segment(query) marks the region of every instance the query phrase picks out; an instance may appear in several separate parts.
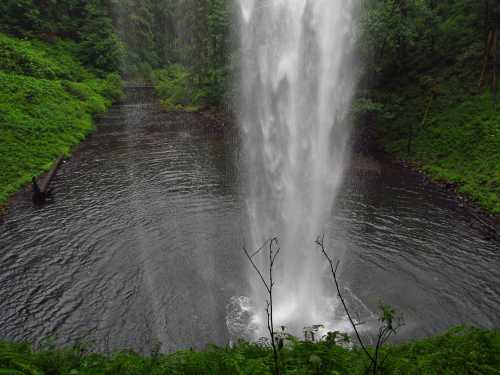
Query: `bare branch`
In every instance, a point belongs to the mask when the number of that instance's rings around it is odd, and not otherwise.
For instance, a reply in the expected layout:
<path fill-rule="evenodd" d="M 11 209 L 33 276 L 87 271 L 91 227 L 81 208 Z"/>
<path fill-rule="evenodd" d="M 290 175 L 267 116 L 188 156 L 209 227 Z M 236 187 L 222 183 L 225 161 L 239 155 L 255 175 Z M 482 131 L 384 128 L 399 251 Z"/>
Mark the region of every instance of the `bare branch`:
<path fill-rule="evenodd" d="M 267 291 L 268 295 L 268 300 L 266 300 L 266 304 L 267 326 L 270 337 L 272 349 L 273 349 L 274 369 L 275 375 L 280 375 L 280 371 L 278 359 L 278 354 L 274 336 L 273 307 L 273 288 L 275 284 L 273 277 L 273 269 L 276 259 L 280 252 L 280 248 L 278 246 L 278 240 L 276 236 L 270 240 L 265 242 L 262 246 L 251 255 L 244 246 L 243 251 L 254 269 L 259 276 Z M 253 259 L 255 256 L 263 251 L 268 243 L 269 261 L 268 279 L 265 278 L 263 273 L 256 264 Z M 275 250 L 275 246 L 278 248 Z"/>
<path fill-rule="evenodd" d="M 369 352 L 361 337 L 357 328 L 358 324 L 353 319 L 344 299 L 340 289 L 340 286 L 337 279 L 337 271 L 340 263 L 338 260 L 335 266 L 333 260 L 328 254 L 325 247 L 324 242 L 325 235 L 323 234 L 322 236 L 317 238 L 316 243 L 320 248 L 322 253 L 329 263 L 331 272 L 338 296 L 342 304 L 347 316 L 350 323 L 353 328 L 357 338 L 363 350 L 369 359 L 374 363 L 374 358 Z"/>
<path fill-rule="evenodd" d="M 266 246 L 266 242 L 262 245 L 261 246 L 261 247 L 256 250 L 251 256 L 251 258 L 255 257 L 255 255 L 256 255 L 262 251 Z"/>
<path fill-rule="evenodd" d="M 267 291 L 270 292 L 270 288 L 271 289 L 261 272 L 255 263 L 245 247 L 243 247 L 243 250 L 246 256 L 255 270 L 259 276 Z"/>

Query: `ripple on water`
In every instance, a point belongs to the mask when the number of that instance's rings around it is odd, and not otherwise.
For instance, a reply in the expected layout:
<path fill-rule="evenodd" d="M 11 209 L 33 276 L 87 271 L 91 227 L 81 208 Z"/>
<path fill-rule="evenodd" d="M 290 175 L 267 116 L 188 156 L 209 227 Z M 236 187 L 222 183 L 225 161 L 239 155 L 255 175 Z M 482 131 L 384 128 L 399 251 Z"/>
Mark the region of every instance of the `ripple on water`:
<path fill-rule="evenodd" d="M 208 120 L 196 114 L 162 114 L 152 105 L 117 105 L 99 121 L 99 130 L 77 150 L 73 158 L 62 166 L 54 182 L 55 203 L 40 209 L 33 208 L 28 192 L 20 193 L 0 229 L 0 339 L 38 340 L 55 335 L 60 344 L 84 338 L 93 343 L 96 349 L 129 348 L 147 352 L 155 340 L 162 341 L 164 350 L 202 346 L 210 342 L 223 345 L 240 334 L 248 335 L 248 301 L 240 296 L 248 292 L 248 269 L 240 251 L 245 237 L 244 201 L 239 193 L 236 161 L 238 143 L 220 140 L 223 135 L 208 134 L 202 124 Z M 472 228 L 466 215 L 438 191 L 426 186 L 401 169 L 378 178 L 361 180 L 357 186 L 347 186 L 338 202 L 327 237 L 343 256 L 341 280 L 349 298 L 371 320 L 380 300 L 393 305 L 406 316 L 407 330 L 403 337 L 435 333 L 452 325 L 467 322 L 491 327 L 500 325 L 500 256 L 497 243 L 484 240 L 480 230 Z"/>

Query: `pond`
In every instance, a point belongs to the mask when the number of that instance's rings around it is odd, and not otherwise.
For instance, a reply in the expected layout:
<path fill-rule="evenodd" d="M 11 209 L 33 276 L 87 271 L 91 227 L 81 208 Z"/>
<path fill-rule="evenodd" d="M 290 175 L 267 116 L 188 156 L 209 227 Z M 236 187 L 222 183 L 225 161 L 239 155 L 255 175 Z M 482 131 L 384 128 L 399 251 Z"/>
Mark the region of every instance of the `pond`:
<path fill-rule="evenodd" d="M 98 120 L 98 130 L 77 149 L 72 158 L 63 164 L 52 184 L 56 201 L 41 208 L 33 207 L 28 189 L 18 194 L 0 226 L 0 339 L 40 341 L 49 338 L 62 345 L 84 340 L 97 350 L 133 349 L 144 353 L 160 343 L 163 351 L 194 347 L 200 348 L 209 343 L 224 345 L 231 341 L 231 300 L 248 292 L 248 267 L 241 251 L 246 235 L 245 205 L 239 181 L 239 133 L 230 126 L 221 127 L 218 120 L 196 113 L 164 113 L 149 91 L 131 91 L 128 102 L 116 105 Z M 396 165 L 384 162 L 381 175 L 353 175 L 347 179 L 332 215 L 331 230 L 327 235 L 343 251 L 341 281 L 351 301 L 372 317 L 380 301 L 391 305 L 404 315 L 405 326 L 398 338 L 403 339 L 431 335 L 457 324 L 473 324 L 490 328 L 500 326 L 500 242 L 486 239 L 480 226 L 448 195 L 416 175 Z"/>

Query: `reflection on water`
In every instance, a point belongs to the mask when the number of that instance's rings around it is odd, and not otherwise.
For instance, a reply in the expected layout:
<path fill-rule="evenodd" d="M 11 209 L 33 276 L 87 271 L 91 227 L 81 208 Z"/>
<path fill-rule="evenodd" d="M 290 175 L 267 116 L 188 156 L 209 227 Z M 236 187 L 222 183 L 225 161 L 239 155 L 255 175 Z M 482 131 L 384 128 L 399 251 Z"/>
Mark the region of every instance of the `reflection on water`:
<path fill-rule="evenodd" d="M 244 203 L 239 195 L 237 166 L 238 142 L 234 133 L 207 130 L 210 120 L 198 114 L 164 114 L 149 100 L 116 106 L 99 121 L 99 131 L 82 145 L 71 160 L 63 165 L 53 183 L 56 202 L 41 209 L 33 208 L 28 192 L 21 192 L 0 227 L 0 340 L 39 340 L 53 335 L 62 344 L 84 339 L 100 350 L 130 348 L 145 352 L 159 340 L 166 351 L 212 343 L 225 344 L 238 321 L 231 321 L 231 316 L 243 317 L 228 309 L 238 296 L 247 295 L 246 266 L 240 249 L 245 237 Z M 487 327 L 500 326 L 500 262 L 499 243 L 484 240 L 481 231 L 472 227 L 468 217 L 446 196 L 403 170 L 385 165 L 382 177 L 358 178 L 348 183 L 333 214 L 328 245 L 344 252 L 341 280 L 349 292 L 349 300 L 362 311 L 375 309 L 380 299 L 404 313 L 407 324 L 401 338 L 431 334 L 456 324 L 473 323 Z"/>

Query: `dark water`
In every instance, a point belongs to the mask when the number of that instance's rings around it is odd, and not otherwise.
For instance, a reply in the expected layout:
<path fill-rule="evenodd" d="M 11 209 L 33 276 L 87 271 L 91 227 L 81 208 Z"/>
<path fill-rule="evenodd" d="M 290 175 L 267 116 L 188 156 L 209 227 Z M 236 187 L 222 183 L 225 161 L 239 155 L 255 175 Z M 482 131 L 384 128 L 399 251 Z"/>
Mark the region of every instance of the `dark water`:
<path fill-rule="evenodd" d="M 165 351 L 214 343 L 223 345 L 228 342 L 227 307 L 231 297 L 244 295 L 247 289 L 246 266 L 240 249 L 244 242 L 244 201 L 238 188 L 238 138 L 233 131 L 214 130 L 213 121 L 199 114 L 165 114 L 146 96 L 136 92 L 126 104 L 114 106 L 99 122 L 98 129 L 61 168 L 52 184 L 57 200 L 43 208 L 33 208 L 28 192 L 20 192 L 0 227 L 0 339 L 38 341 L 51 336 L 61 345 L 83 339 L 99 350 L 130 348 L 146 352 L 159 341 Z M 500 243 L 484 239 L 484 232 L 445 194 L 396 166 L 384 165 L 382 176 L 352 178 L 346 185 L 335 210 L 329 238 L 331 246 L 343 253 L 342 281 L 360 305 L 374 312 L 380 299 L 404 313 L 406 325 L 401 338 L 430 335 L 457 324 L 469 323 L 487 327 L 500 327 Z"/>
<path fill-rule="evenodd" d="M 420 176 L 410 173 L 398 166 L 385 164 L 380 178 L 364 178 L 355 185 L 346 188 L 340 200 L 335 216 L 332 234 L 340 242 L 339 247 L 345 246 L 345 263 L 341 277 L 354 296 L 376 313 L 381 302 L 388 304 L 403 314 L 405 324 L 398 339 L 429 336 L 455 325 L 470 324 L 489 328 L 500 327 L 500 241 L 488 239 L 487 231 L 461 207 L 457 203 L 455 199 L 438 188 L 425 182 Z"/>

